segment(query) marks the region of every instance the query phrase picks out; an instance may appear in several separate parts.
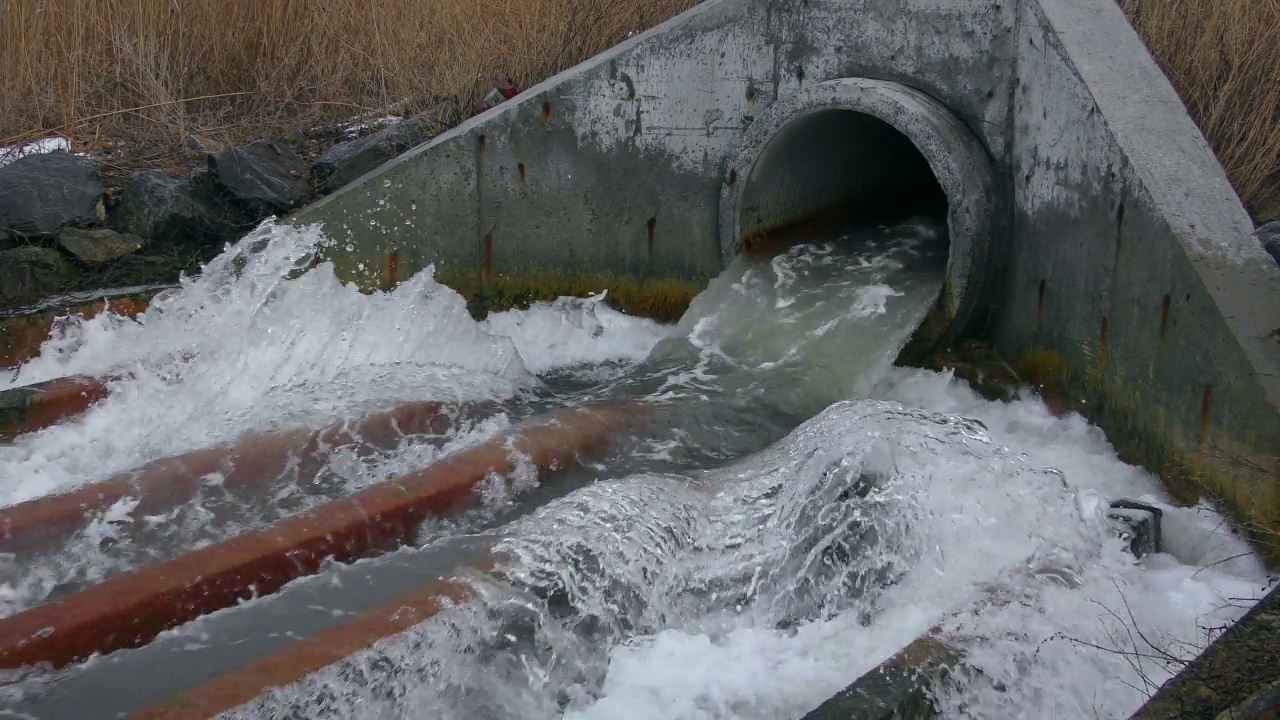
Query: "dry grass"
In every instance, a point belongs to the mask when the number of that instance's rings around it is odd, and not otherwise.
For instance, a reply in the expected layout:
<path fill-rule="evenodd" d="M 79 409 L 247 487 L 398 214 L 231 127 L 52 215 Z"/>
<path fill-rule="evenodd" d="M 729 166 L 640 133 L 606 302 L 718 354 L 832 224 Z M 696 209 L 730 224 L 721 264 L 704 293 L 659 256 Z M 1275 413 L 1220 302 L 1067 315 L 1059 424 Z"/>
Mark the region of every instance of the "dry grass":
<path fill-rule="evenodd" d="M 189 131 L 229 143 L 274 136 L 394 106 L 406 113 L 442 105 L 447 123 L 455 121 L 504 74 L 527 87 L 695 4 L 697 0 L 0 0 L 0 144 L 57 130 L 83 143 L 102 136 L 174 146 Z M 1118 0 L 1179 90 L 1257 221 L 1280 219 L 1280 0 Z"/>
<path fill-rule="evenodd" d="M 0 0 L 0 144 L 57 130 L 81 142 L 98 137 L 175 144 L 189 131 L 229 143 L 274 136 L 391 107 L 405 113 L 443 105 L 454 121 L 505 74 L 525 88 L 695 4 L 695 0 Z"/>
<path fill-rule="evenodd" d="M 1238 192 L 1259 223 L 1280 219 L 1280 0 L 1118 0 L 1183 99 L 1216 152 Z"/>

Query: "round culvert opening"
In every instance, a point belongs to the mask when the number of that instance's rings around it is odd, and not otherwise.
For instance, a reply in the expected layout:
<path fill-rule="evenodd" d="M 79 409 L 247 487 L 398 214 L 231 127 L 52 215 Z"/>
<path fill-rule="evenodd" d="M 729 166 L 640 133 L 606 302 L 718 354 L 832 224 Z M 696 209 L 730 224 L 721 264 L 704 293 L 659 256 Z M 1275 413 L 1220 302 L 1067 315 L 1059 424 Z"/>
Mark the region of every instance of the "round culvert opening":
<path fill-rule="evenodd" d="M 911 342 L 912 352 L 924 353 L 970 329 L 985 301 L 982 296 L 991 272 L 993 178 L 989 160 L 979 140 L 944 106 L 920 92 L 896 83 L 861 79 L 844 79 L 818 83 L 779 101 L 753 123 L 737 156 L 727 169 L 721 204 L 721 244 L 727 260 L 743 250 L 779 249 L 834 227 L 857 223 L 886 223 L 920 214 L 945 216 L 948 246 L 946 281 L 934 308 Z"/>

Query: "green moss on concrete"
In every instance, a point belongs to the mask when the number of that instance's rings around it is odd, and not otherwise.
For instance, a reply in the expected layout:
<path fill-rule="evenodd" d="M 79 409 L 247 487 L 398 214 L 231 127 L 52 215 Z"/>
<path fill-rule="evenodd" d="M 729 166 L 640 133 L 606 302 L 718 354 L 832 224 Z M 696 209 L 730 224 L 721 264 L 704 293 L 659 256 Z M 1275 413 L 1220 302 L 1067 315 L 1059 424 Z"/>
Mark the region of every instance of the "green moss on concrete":
<path fill-rule="evenodd" d="M 438 278 L 442 283 L 454 289 L 467 298 L 473 315 L 481 317 L 491 312 L 514 308 L 525 308 L 533 303 L 552 300 L 563 296 L 584 297 L 607 290 L 607 301 L 610 307 L 632 315 L 649 318 L 662 322 L 674 322 L 682 316 L 692 300 L 703 288 L 703 283 L 673 279 L 640 279 L 603 273 L 563 274 L 533 274 L 495 277 L 488 282 L 466 275 L 460 276 L 444 273 Z"/>
<path fill-rule="evenodd" d="M 906 348 L 897 360 L 898 365 L 928 369 L 940 372 L 950 371 L 956 377 L 968 383 L 973 390 L 988 400 L 1003 402 L 1012 399 L 1017 388 L 1025 384 L 1016 372 L 986 343 L 970 341 L 958 345 L 923 353 L 909 353 Z"/>
<path fill-rule="evenodd" d="M 1132 387 L 1121 378 L 1101 372 L 1091 353 L 1083 353 L 1084 361 L 1074 365 L 1063 355 L 1044 348 L 1034 348 L 1008 363 L 985 343 L 969 341 L 959 345 L 912 355 L 905 350 L 898 360 L 901 365 L 951 371 L 988 400 L 1008 401 L 1017 387 L 1029 387 L 1037 393 L 1054 413 L 1076 412 L 1104 430 L 1122 461 L 1143 467 L 1160 477 L 1174 500 L 1187 506 L 1206 498 L 1213 499 L 1272 565 L 1280 562 L 1280 482 L 1271 468 L 1276 458 L 1253 457 L 1249 448 L 1255 445 L 1255 437 L 1188 437 L 1180 424 L 1172 421 L 1143 397 L 1143 387 Z"/>
<path fill-rule="evenodd" d="M 1148 400 L 1149 390 L 1116 374 L 1104 372 L 1095 352 L 1085 351 L 1076 365 L 1059 353 L 1035 347 L 1012 364 L 1018 374 L 1063 409 L 1077 412 L 1104 430 L 1122 461 L 1143 467 L 1160 477 L 1174 499 L 1188 505 L 1206 497 L 1220 504 L 1238 530 L 1247 535 L 1272 566 L 1280 560 L 1280 484 L 1273 470 L 1277 458 L 1256 456 L 1257 438 L 1248 434 L 1228 437 L 1211 433 L 1206 412 L 1197 435 Z M 1202 397 L 1190 397 L 1186 402 L 1200 405 Z"/>
<path fill-rule="evenodd" d="M 473 268 L 460 270 L 443 269 L 436 272 L 434 279 L 465 297 L 473 317 L 482 318 L 491 312 L 515 308 L 526 308 L 533 303 L 553 300 L 561 296 L 584 297 L 607 290 L 607 303 L 618 311 L 663 322 L 674 322 L 682 316 L 692 300 L 706 286 L 704 281 L 656 277 L 640 278 L 604 272 L 563 272 L 551 273 L 535 270 L 524 273 L 495 275 L 487 279 Z M 409 259 L 399 258 L 392 262 L 390 255 L 379 258 L 359 257 L 353 254 L 335 253 L 323 259 L 333 264 L 336 275 L 345 282 L 350 282 L 365 291 L 388 290 L 420 270 Z"/>

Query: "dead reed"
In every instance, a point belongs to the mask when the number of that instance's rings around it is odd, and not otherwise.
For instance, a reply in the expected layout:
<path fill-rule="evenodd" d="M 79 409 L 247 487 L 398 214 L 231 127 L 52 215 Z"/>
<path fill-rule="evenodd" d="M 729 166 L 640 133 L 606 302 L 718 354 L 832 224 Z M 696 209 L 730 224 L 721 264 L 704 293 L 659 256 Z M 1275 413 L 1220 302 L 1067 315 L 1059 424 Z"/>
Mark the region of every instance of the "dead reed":
<path fill-rule="evenodd" d="M 1120 4 L 1183 99 L 1220 159 L 1241 198 L 1259 223 L 1280 219 L 1280 0 L 1119 0 Z"/>
<path fill-rule="evenodd" d="M 443 105 L 455 121 L 504 74 L 527 87 L 695 4 L 697 0 L 0 0 L 0 143 L 56 130 L 85 142 L 101 136 L 171 146 L 189 131 L 229 143 L 270 136 L 392 107 L 407 113 Z M 1177 88 L 1221 160 L 1241 197 L 1259 222 L 1280 219 L 1280 0 L 1118 0 Z"/>
<path fill-rule="evenodd" d="M 695 0 L 0 0 L 0 143 L 56 130 L 79 139 L 105 137 L 170 144 L 192 131 L 227 143 L 272 136 L 391 107 L 405 113 L 444 104 L 459 114 L 505 74 L 527 87 L 695 4 Z"/>

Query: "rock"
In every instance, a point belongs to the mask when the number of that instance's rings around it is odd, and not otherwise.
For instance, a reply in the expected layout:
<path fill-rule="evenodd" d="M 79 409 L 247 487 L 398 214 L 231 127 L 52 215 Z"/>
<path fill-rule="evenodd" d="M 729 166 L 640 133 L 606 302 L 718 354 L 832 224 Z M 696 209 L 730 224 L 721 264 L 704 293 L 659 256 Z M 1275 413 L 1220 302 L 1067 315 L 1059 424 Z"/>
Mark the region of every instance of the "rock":
<path fill-rule="evenodd" d="M 308 165 L 297 154 L 270 141 L 256 142 L 209 157 L 209 168 L 220 186 L 234 199 L 261 216 L 288 211 L 302 205 L 308 193 L 307 173 Z"/>
<path fill-rule="evenodd" d="M 196 153 L 203 153 L 210 154 L 224 152 L 227 148 L 225 144 L 214 141 L 194 133 L 189 133 L 184 137 L 183 144 L 184 149 Z"/>
<path fill-rule="evenodd" d="M 56 294 L 65 288 L 74 270 L 67 259 L 56 250 L 33 246 L 26 246 L 0 252 L 0 305 L 11 306 L 33 301 L 47 295 Z"/>
<path fill-rule="evenodd" d="M 76 259 L 91 267 L 97 267 L 111 262 L 142 248 L 145 242 L 136 235 L 119 233 L 107 228 L 88 229 L 68 227 L 59 232 L 57 239 L 59 245 Z"/>
<path fill-rule="evenodd" d="M 144 284 L 148 282 L 176 280 L 182 270 L 191 268 L 180 260 L 171 256 L 162 256 L 137 253 L 123 257 L 111 266 L 112 273 L 118 272 L 141 279 L 136 283 L 124 283 L 127 284 Z"/>
<path fill-rule="evenodd" d="M 1255 231 L 1255 235 L 1266 250 L 1277 263 L 1280 263 L 1280 220 L 1263 225 Z"/>
<path fill-rule="evenodd" d="M 171 256 L 157 256 L 137 254 L 131 254 L 122 257 L 99 271 L 98 283 L 105 286 L 149 285 L 176 282 L 184 269 L 196 269 L 186 264 L 179 258 Z"/>
<path fill-rule="evenodd" d="M 0 168 L 0 227 L 15 235 L 30 236 L 49 235 L 68 225 L 92 226 L 100 223 L 105 215 L 102 200 L 105 190 L 97 165 L 91 160 L 60 152 L 29 155 Z"/>
<path fill-rule="evenodd" d="M 427 120 L 415 119 L 398 123 L 366 137 L 341 144 L 332 148 L 313 163 L 312 173 L 322 192 L 331 193 L 425 140 L 428 136 L 430 124 Z"/>
<path fill-rule="evenodd" d="M 202 248 L 232 240 L 252 226 L 253 220 L 222 198 L 207 177 L 199 175 L 185 180 L 176 180 L 157 170 L 148 170 L 140 173 L 124 191 L 114 216 L 113 226 L 118 231 L 135 235 L 149 242 L 177 248 Z"/>

